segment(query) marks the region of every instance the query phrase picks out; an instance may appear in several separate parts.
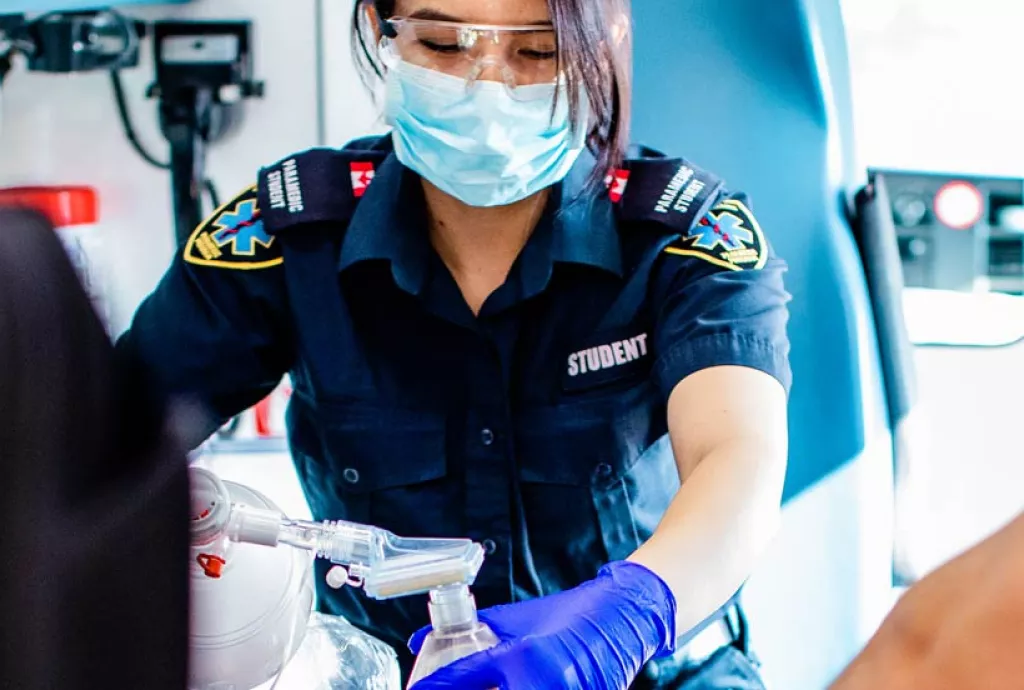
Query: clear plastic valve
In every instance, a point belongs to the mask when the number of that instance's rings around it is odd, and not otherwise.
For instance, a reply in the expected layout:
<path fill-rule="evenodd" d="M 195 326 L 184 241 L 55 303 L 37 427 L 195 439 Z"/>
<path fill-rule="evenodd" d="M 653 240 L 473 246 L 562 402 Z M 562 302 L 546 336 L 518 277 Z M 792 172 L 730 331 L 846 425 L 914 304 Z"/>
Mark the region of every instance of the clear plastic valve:
<path fill-rule="evenodd" d="M 376 527 L 343 521 L 320 523 L 289 519 L 280 513 L 230 502 L 223 485 L 213 473 L 193 466 L 193 543 L 210 543 L 221 535 L 233 542 L 274 546 L 284 544 L 313 552 L 317 558 L 325 559 L 348 570 L 348 583 L 340 583 L 336 572 L 332 586 L 343 584 L 360 587 L 373 599 L 383 600 L 426 593 L 441 587 L 473 584 L 484 560 L 484 548 L 468 539 L 405 538 Z"/>
<path fill-rule="evenodd" d="M 368 596 L 381 600 L 426 593 L 439 587 L 455 585 L 472 585 L 483 562 L 484 551 L 481 545 L 465 539 L 405 538 L 379 528 L 346 522 L 331 522 L 317 523 L 302 521 L 284 520 L 279 542 L 311 550 L 319 557 L 346 568 L 352 584 L 361 585 Z"/>

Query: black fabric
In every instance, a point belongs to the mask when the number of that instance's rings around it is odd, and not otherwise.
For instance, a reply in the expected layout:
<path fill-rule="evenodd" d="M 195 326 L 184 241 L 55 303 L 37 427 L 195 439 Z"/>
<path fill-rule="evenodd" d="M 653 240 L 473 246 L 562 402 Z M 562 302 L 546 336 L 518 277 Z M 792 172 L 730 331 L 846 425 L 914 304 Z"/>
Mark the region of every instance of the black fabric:
<path fill-rule="evenodd" d="M 650 537 L 679 488 L 679 474 L 667 432 L 666 399 L 681 379 L 706 366 L 737 365 L 758 368 L 789 386 L 785 263 L 758 252 L 753 266 L 729 262 L 719 248 L 748 242 L 728 228 L 725 205 L 704 226 L 694 210 L 716 202 L 739 209 L 740 195 L 703 195 L 720 184 L 682 164 L 653 155 L 613 175 L 613 193 L 586 189 L 593 162 L 582 159 L 549 199 L 549 205 L 506 278 L 475 314 L 429 241 L 423 185 L 393 156 L 375 158 L 388 139 L 356 142 L 338 154 L 316 151 L 291 157 L 262 175 L 259 215 L 220 210 L 208 224 L 224 229 L 266 227 L 265 260 L 246 266 L 180 254 L 155 292 L 144 302 L 119 346 L 123 353 L 145 361 L 152 376 L 174 395 L 192 395 L 224 421 L 264 396 L 288 372 L 294 390 L 287 417 L 290 450 L 314 519 L 365 522 L 402 534 L 443 537 L 461 535 L 490 546 L 473 591 L 481 608 L 543 596 L 587 582 L 606 562 L 625 559 Z M 325 563 L 317 563 L 320 605 L 397 648 L 404 663 L 406 639 L 428 621 L 425 596 L 377 602 L 351 587 L 333 591 L 324 585 Z M 761 235 L 746 203 L 738 222 Z M 691 245 L 667 247 L 686 232 Z M 219 234 L 211 240 L 224 250 L 230 241 Z M 344 208 L 355 208 L 346 225 Z"/>
<path fill-rule="evenodd" d="M 316 148 L 292 156 L 260 171 L 258 188 L 259 206 L 269 234 L 274 235 L 302 225 L 324 223 L 347 224 L 364 189 L 357 189 L 364 172 L 359 166 L 369 166 L 370 174 L 366 184 L 373 179 L 373 173 L 389 155 L 388 147 L 382 147 L 376 139 L 363 146 L 359 141 L 344 150 Z"/>
<path fill-rule="evenodd" d="M 724 191 L 724 181 L 713 174 L 682 158 L 673 158 L 649 147 L 633 146 L 622 170 L 612 174 L 625 177 L 621 180 L 625 187 L 622 198 L 618 203 L 620 220 L 633 223 L 648 222 L 667 226 L 685 237 L 697 223 L 706 216 Z"/>
<path fill-rule="evenodd" d="M 187 653 L 187 505 L 188 491 L 185 458 L 164 432 L 164 408 L 135 388 L 142 382 L 128 363 L 116 364 L 111 345 L 51 227 L 40 217 L 27 213 L 0 210 L 0 461 L 3 473 L 0 494 L 0 687 L 22 690 L 114 687 L 179 690 L 184 687 Z"/>
<path fill-rule="evenodd" d="M 904 283 L 902 266 L 888 193 L 883 175 L 875 173 L 867 187 L 861 190 L 856 198 L 855 234 L 862 257 L 877 330 L 887 398 L 891 428 L 896 429 L 901 420 L 907 416 L 916 403 L 917 393 L 916 371 L 913 348 L 907 330 L 902 299 Z"/>
<path fill-rule="evenodd" d="M 582 175 L 570 175 L 560 187 L 508 276 L 475 316 L 426 237 L 422 186 L 392 156 L 375 168 L 371 184 L 359 177 L 363 195 L 349 224 L 315 221 L 341 208 L 307 172 L 334 165 L 334 182 L 344 179 L 344 158 L 304 154 L 275 176 L 287 190 L 266 193 L 309 222 L 288 226 L 282 218 L 260 215 L 282 261 L 245 270 L 178 258 L 155 293 L 143 303 L 119 348 L 146 362 L 153 377 L 172 393 L 192 395 L 225 420 L 261 398 L 287 371 L 294 389 L 287 420 L 292 454 L 313 518 L 370 523 L 403 534 L 444 537 L 456 534 L 493 545 L 474 587 L 477 602 L 482 608 L 561 591 L 592 578 L 603 563 L 626 558 L 648 539 L 679 487 L 678 471 L 667 434 L 666 398 L 678 382 L 700 368 L 728 363 L 756 367 L 788 384 L 784 263 L 773 258 L 757 269 L 737 270 L 705 255 L 661 251 L 681 232 L 651 221 L 622 222 L 606 193 L 580 197 Z M 428 622 L 424 597 L 377 602 L 354 590 L 320 587 L 320 605 L 400 649 L 415 630 Z M 633 169 L 620 199 L 662 199 L 668 187 L 678 192 L 668 217 L 681 217 L 680 199 L 700 196 L 678 177 L 678 165 L 654 161 L 650 178 Z M 373 147 L 358 142 L 346 155 L 356 164 Z M 219 218 L 211 223 L 229 227 L 235 218 Z"/>

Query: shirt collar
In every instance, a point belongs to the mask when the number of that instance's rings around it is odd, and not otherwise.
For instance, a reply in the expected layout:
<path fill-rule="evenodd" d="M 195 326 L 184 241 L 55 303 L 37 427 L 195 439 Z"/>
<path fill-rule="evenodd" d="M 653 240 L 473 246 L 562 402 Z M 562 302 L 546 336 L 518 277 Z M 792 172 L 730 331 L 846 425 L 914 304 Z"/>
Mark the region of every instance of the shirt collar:
<path fill-rule="evenodd" d="M 419 179 L 392 154 L 382 163 L 358 205 L 343 239 L 339 263 L 340 271 L 362 261 L 385 260 L 390 262 L 395 281 L 403 290 L 418 295 L 423 287 L 432 250 L 429 241 L 425 202 Z M 622 277 L 622 262 L 617 223 L 611 202 L 606 194 L 594 192 L 587 187 L 595 159 L 585 151 L 564 181 L 554 187 L 547 208 L 520 258 L 526 292 L 537 293 L 547 284 L 554 262 L 588 265 Z"/>
<path fill-rule="evenodd" d="M 381 164 L 352 217 L 342 243 L 339 264 L 340 272 L 360 262 L 375 260 L 389 260 L 395 281 L 404 290 L 412 294 L 420 294 L 426 275 L 426 269 L 432 249 L 429 242 L 425 203 L 419 179 L 407 170 L 392 153 Z"/>
<path fill-rule="evenodd" d="M 592 189 L 588 187 L 595 165 L 595 160 L 589 152 L 585 151 L 562 183 L 554 188 L 549 210 L 552 226 L 552 259 L 556 262 L 583 264 L 605 270 L 621 277 L 623 270 L 618 226 L 612 203 L 602 188 Z"/>

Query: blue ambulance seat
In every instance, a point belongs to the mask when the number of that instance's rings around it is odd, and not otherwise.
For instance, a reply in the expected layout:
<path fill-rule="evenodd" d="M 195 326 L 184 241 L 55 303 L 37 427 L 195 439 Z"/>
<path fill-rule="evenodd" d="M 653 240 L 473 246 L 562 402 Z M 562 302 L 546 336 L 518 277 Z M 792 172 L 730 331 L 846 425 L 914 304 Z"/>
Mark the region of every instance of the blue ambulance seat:
<path fill-rule="evenodd" d="M 791 452 L 782 533 L 747 588 L 743 599 L 751 619 L 753 642 L 771 686 L 793 690 L 822 690 L 851 659 L 874 630 L 891 601 L 893 472 L 892 450 L 877 343 L 863 271 L 846 213 L 846 201 L 860 181 L 854 164 L 850 80 L 839 0 L 645 0 L 635 3 L 636 40 L 634 140 L 686 158 L 725 177 L 730 187 L 750 193 L 754 210 L 777 252 L 789 262 L 788 286 L 794 297 L 790 330 L 795 381 L 790 404 Z"/>

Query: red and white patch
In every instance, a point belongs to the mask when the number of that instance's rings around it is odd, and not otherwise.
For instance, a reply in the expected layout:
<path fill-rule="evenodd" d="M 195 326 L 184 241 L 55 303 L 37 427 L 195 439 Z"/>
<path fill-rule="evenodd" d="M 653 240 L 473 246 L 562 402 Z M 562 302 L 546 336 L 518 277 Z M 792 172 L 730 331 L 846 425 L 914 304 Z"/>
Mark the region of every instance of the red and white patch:
<path fill-rule="evenodd" d="M 609 197 L 613 203 L 618 203 L 623 197 L 627 187 L 630 174 L 628 170 L 620 170 L 613 170 L 605 179 L 605 183 L 608 187 L 609 192 Z"/>
<path fill-rule="evenodd" d="M 369 162 L 352 162 L 350 165 L 353 193 L 356 198 L 362 197 L 373 180 L 375 175 L 375 171 L 373 163 Z"/>

